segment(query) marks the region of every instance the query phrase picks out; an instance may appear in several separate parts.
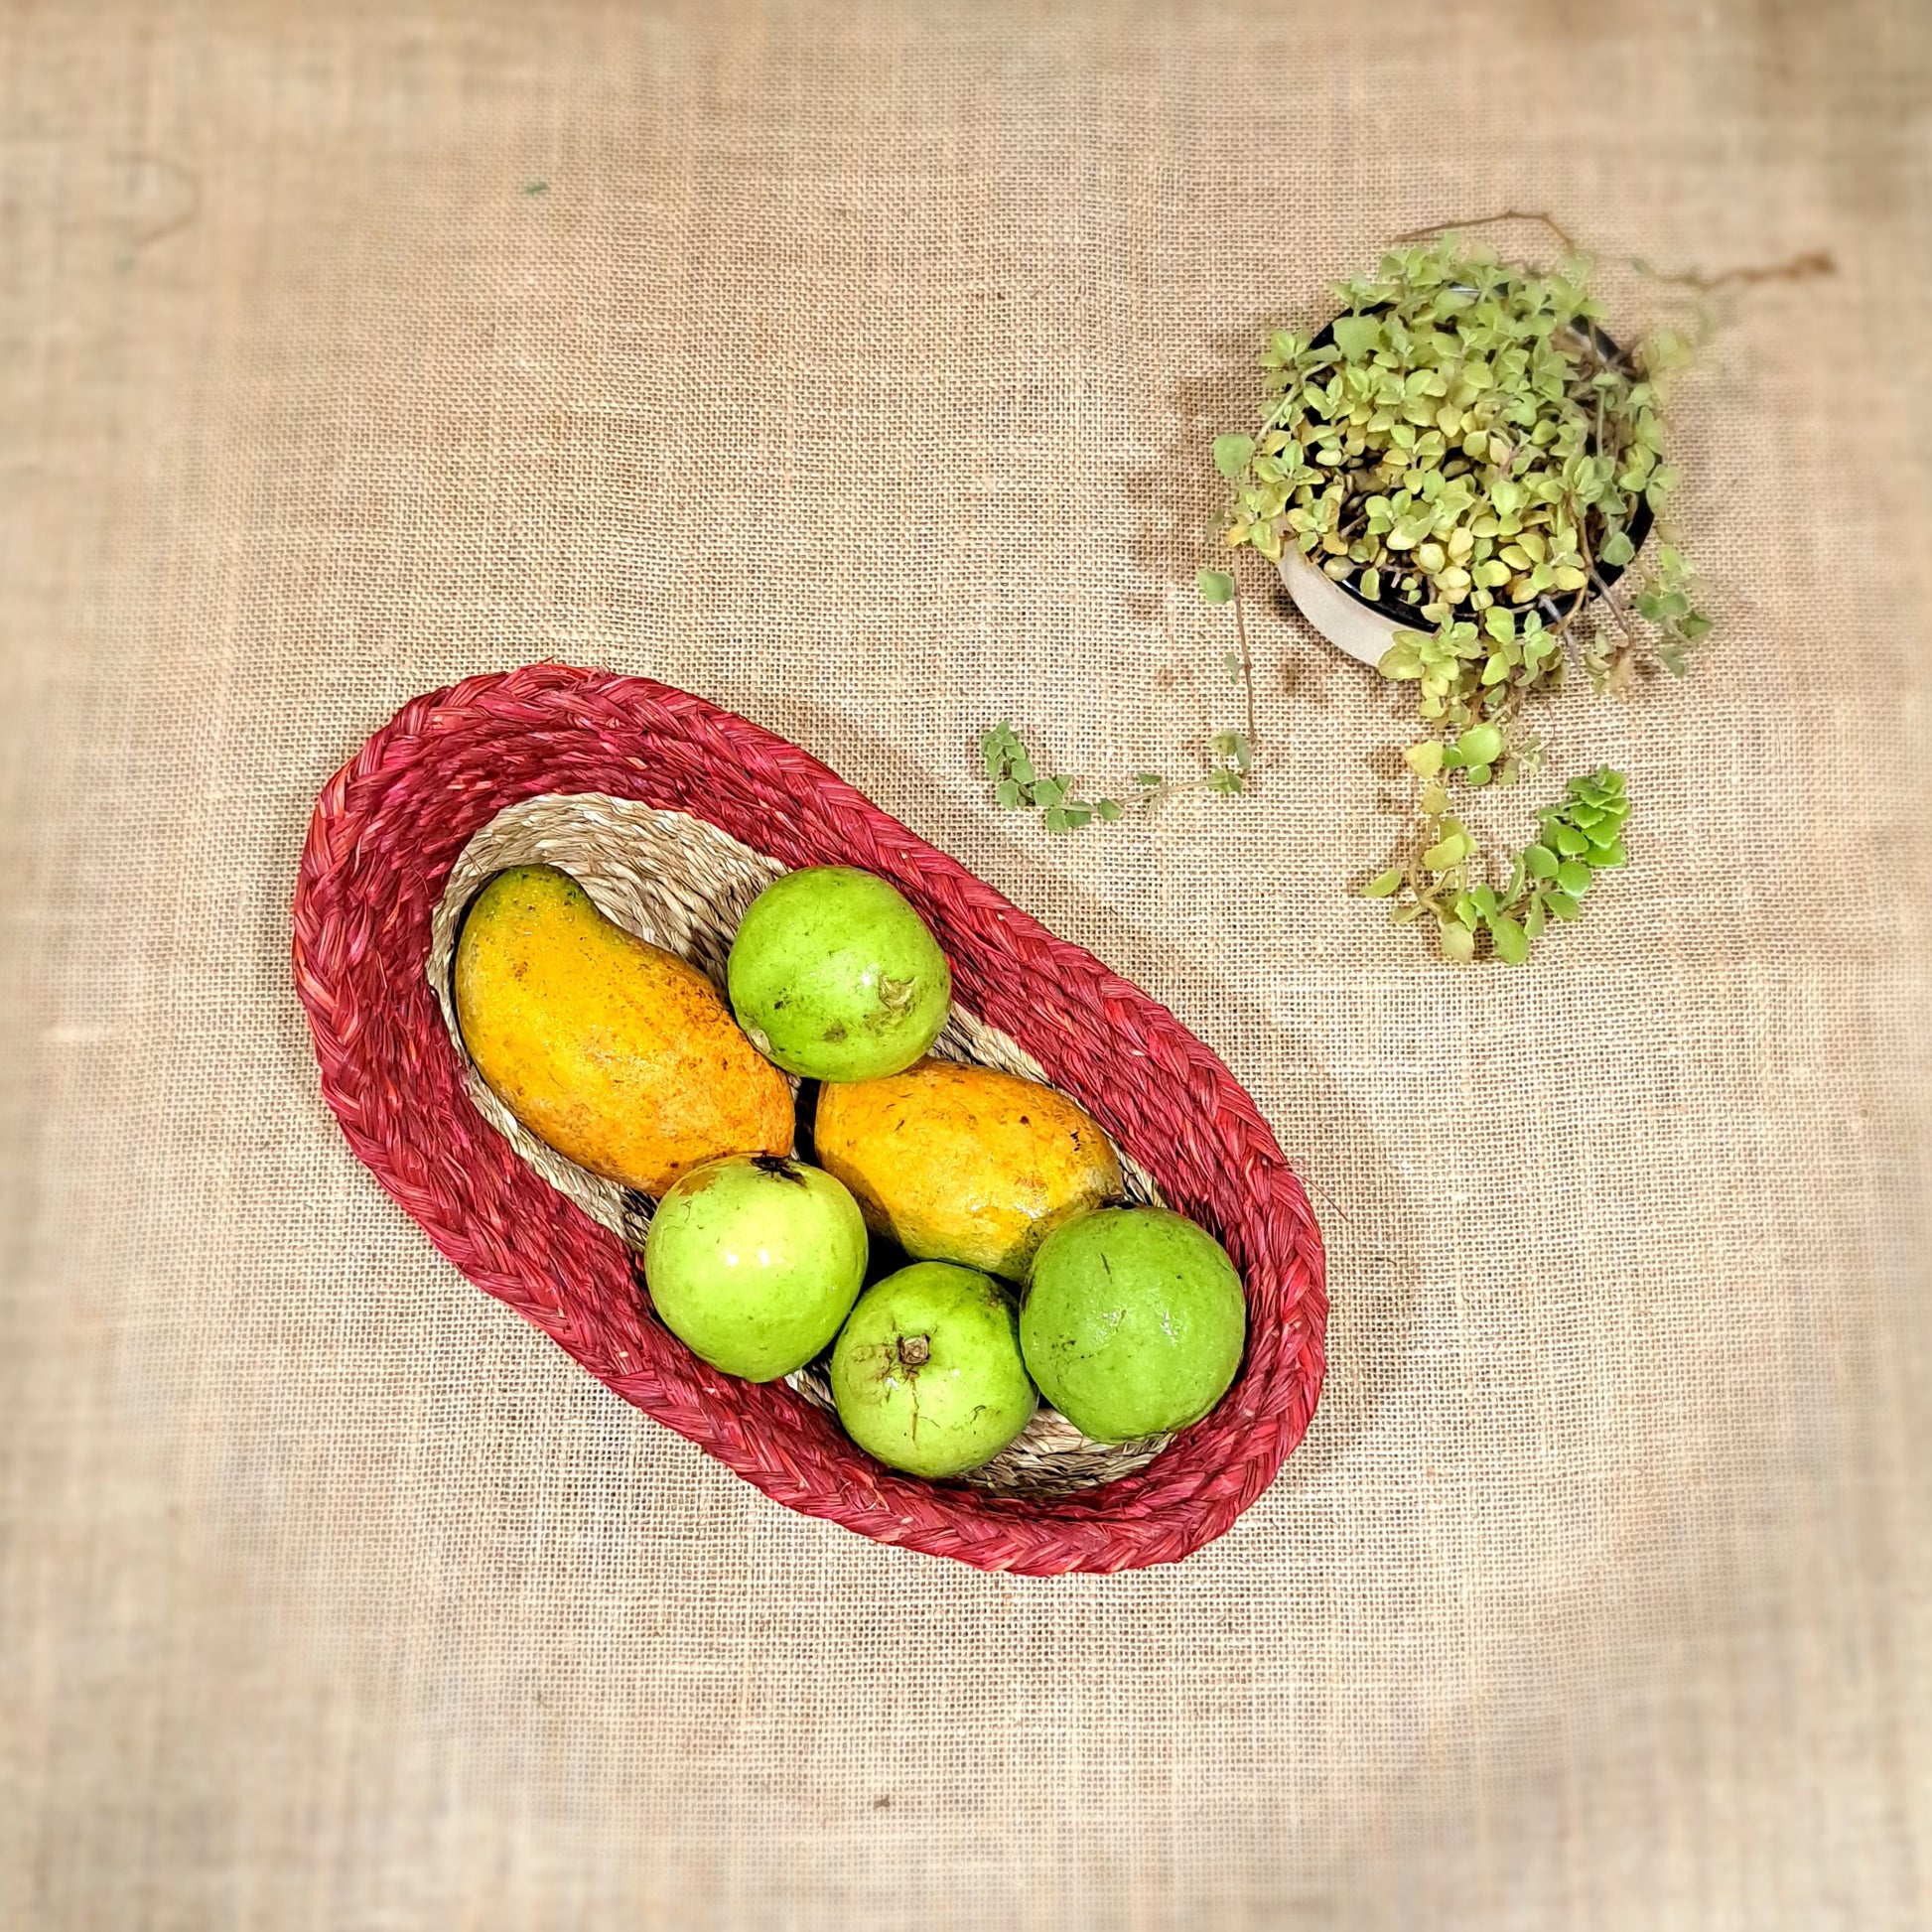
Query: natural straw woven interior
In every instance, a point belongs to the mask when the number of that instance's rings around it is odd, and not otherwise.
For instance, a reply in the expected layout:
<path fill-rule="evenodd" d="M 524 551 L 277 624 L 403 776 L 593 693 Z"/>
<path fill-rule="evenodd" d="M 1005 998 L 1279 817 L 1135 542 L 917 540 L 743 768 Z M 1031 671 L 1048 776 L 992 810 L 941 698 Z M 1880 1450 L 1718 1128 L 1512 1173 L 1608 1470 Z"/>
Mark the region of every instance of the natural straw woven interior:
<path fill-rule="evenodd" d="M 724 992 L 727 957 L 740 921 L 754 898 L 786 868 L 703 820 L 601 793 L 535 796 L 504 809 L 471 838 L 454 867 L 433 916 L 427 971 L 476 1107 L 538 1174 L 639 1254 L 653 1203 L 647 1197 L 575 1164 L 531 1135 L 488 1088 L 465 1050 L 454 1008 L 451 963 L 467 907 L 489 878 L 509 867 L 541 862 L 571 874 L 605 915 L 636 936 L 685 958 Z M 1043 1501 L 1118 1478 L 1148 1464 L 1171 1439 L 1163 1435 L 1117 1446 L 1094 1443 L 1044 1404 L 1020 1438 L 997 1458 L 962 1479 L 980 1488 Z M 938 1056 L 1044 1080 L 1039 1063 L 1007 1035 L 957 1005 L 933 1051 Z M 828 1411 L 833 1407 L 823 1356 L 786 1380 L 803 1398 Z M 1145 1170 L 1116 1144 L 1129 1199 L 1159 1203 L 1161 1195 Z M 639 1295 L 646 1296 L 640 1266 L 635 1269 Z"/>

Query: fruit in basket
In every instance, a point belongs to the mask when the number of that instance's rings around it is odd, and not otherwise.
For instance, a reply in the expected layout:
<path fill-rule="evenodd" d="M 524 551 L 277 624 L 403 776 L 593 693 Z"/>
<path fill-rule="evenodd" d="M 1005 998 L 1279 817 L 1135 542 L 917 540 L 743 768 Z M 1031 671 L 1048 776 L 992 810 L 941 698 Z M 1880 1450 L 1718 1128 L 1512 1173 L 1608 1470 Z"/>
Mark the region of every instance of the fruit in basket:
<path fill-rule="evenodd" d="M 946 959 L 919 914 L 888 882 L 870 873 L 847 867 L 821 867 L 788 873 L 765 890 L 747 911 L 730 953 L 729 990 L 735 1016 L 761 1052 L 792 1073 L 828 1081 L 869 1079 L 899 1071 L 922 1056 L 946 1024 L 952 985 Z"/>
<path fill-rule="evenodd" d="M 862 1215 L 847 1188 L 826 1173 L 785 1158 L 736 1155 L 706 1163 L 682 1177 L 661 1200 L 650 1223 L 644 1255 L 645 1280 L 655 1309 L 667 1327 L 704 1360 L 729 1374 L 765 1382 L 804 1366 L 832 1340 L 860 1293 L 870 1248 Z"/>
<path fill-rule="evenodd" d="M 1242 1283 L 1224 1248 L 1204 1229 L 1165 1208 L 1098 1209 L 1049 1232 L 1036 1254 L 1019 1324 L 1025 1360 L 1044 1399 L 1095 1442 L 1119 1442 L 1183 1428 L 1205 1416 L 1225 1393 L 1239 1365 L 1245 1341 L 1246 1313 Z"/>
<path fill-rule="evenodd" d="M 1057 1223 L 1120 1194 L 1123 1174 L 1103 1130 L 1074 1102 L 1049 1087 L 987 1067 L 930 1060 L 878 1080 L 826 1085 L 819 1095 L 814 1131 L 817 1160 L 852 1190 L 873 1230 L 896 1240 L 912 1258 L 949 1261 L 1021 1281 L 1040 1240 Z"/>
<path fill-rule="evenodd" d="M 459 938 L 452 977 L 463 1040 L 487 1086 L 531 1133 L 584 1168 L 652 1195 L 661 1195 L 680 1175 L 704 1161 L 733 1152 L 790 1153 L 795 1119 L 789 1085 L 741 1033 L 710 981 L 680 958 L 646 943 L 605 917 L 577 883 L 557 868 L 525 865 L 497 874 L 472 903 Z"/>
<path fill-rule="evenodd" d="M 888 1465 L 930 1479 L 960 1474 L 992 1459 L 1018 1436 L 1036 1410 L 1036 1395 L 1023 1364 L 1012 1304 L 999 1285 L 983 1273 L 943 1263 L 919 1261 L 887 1277 L 863 1294 L 834 1346 L 830 1378 L 840 1420 L 855 1443 Z"/>

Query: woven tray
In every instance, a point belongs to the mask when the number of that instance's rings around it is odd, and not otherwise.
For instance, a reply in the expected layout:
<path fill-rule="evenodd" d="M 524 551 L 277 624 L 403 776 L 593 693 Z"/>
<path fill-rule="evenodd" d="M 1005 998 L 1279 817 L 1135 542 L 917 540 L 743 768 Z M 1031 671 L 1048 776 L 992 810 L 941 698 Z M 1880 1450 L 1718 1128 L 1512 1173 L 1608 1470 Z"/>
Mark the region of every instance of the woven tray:
<path fill-rule="evenodd" d="M 322 792 L 296 890 L 294 960 L 328 1098 L 355 1152 L 457 1267 L 548 1334 L 602 1381 L 787 1506 L 908 1548 L 1026 1574 L 1115 1570 L 1179 1559 L 1220 1533 L 1259 1495 L 1305 1431 L 1320 1387 L 1325 1307 L 1319 1234 L 1303 1192 L 1255 1108 L 1218 1060 L 1152 1000 L 1035 922 L 791 745 L 685 692 L 604 673 L 545 665 L 463 683 L 407 705 Z M 572 870 L 608 914 L 718 976 L 742 907 L 776 871 L 813 863 L 857 864 L 891 879 L 930 923 L 953 965 L 957 1014 L 939 1050 L 1045 1079 L 1077 1099 L 1112 1136 L 1137 1195 L 1166 1199 L 1223 1239 L 1247 1284 L 1251 1334 L 1240 1377 L 1210 1417 L 1173 1440 L 1102 1448 L 1047 1411 L 978 1483 L 931 1484 L 888 1472 L 843 1437 L 813 1370 L 782 1384 L 751 1385 L 709 1370 L 654 1320 L 633 1251 L 649 1206 L 531 1141 L 474 1076 L 448 1013 L 448 958 L 463 906 L 490 872 L 538 858 Z"/>

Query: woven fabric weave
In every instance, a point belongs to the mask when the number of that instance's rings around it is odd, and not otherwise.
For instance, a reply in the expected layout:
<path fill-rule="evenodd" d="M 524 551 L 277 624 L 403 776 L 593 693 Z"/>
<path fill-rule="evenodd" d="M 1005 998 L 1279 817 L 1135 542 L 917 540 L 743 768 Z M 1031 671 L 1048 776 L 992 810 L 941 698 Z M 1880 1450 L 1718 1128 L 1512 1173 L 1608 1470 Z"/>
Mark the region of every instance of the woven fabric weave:
<path fill-rule="evenodd" d="M 1758 1928 L 1932 1924 L 1932 1552 L 1924 1461 L 1932 1082 L 1924 545 L 1932 24 L 1916 0 L 1632 0 L 1627 6 L 777 5 L 22 1 L 1 20 L 0 775 L 7 982 L 0 1045 L 0 1924 L 69 1932 L 908 1925 Z M 1328 1381 L 1308 1440 L 1230 1532 L 1180 1565 L 1119 1577 L 999 1578 L 885 1548 L 782 1510 L 604 1389 L 457 1274 L 351 1157 L 324 1106 L 288 964 L 290 897 L 311 805 L 332 771 L 415 693 L 551 658 L 693 689 L 796 743 L 1041 922 L 1161 1000 L 1225 1061 L 1302 1169 L 1329 1244 Z M 1252 345 L 1402 228 L 1506 207 L 1547 207 L 1605 254 L 1713 270 L 1827 247 L 1838 275 L 1752 295 L 1679 404 L 1685 536 L 1722 595 L 1709 663 L 1618 708 L 1574 692 L 1550 716 L 1551 768 L 1628 771 L 1632 863 L 1521 972 L 1445 970 L 1345 890 L 1386 854 L 1402 707 L 1244 575 L 1267 768 L 1255 793 L 1060 839 L 989 808 L 974 736 L 1005 716 L 1066 771 L 1180 770 L 1232 712 L 1226 619 L 1192 594 L 1217 490 L 1206 443 L 1253 408 Z M 1658 292 L 1611 269 L 1611 333 L 1642 326 Z"/>

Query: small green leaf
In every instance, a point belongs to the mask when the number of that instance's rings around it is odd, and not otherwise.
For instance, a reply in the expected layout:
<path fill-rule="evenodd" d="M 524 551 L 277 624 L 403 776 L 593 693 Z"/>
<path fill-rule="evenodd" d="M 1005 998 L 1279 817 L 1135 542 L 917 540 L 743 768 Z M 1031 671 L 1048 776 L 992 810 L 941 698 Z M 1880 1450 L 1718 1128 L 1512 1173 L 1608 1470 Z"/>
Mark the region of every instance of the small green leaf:
<path fill-rule="evenodd" d="M 1057 834 L 1065 833 L 1068 823 L 1067 814 L 1063 808 L 1056 804 L 1046 810 L 1045 821 L 1048 831 Z"/>
<path fill-rule="evenodd" d="M 1254 439 L 1248 435 L 1231 434 L 1218 436 L 1213 440 L 1212 449 L 1214 465 L 1223 478 L 1233 481 L 1241 479 L 1254 455 Z M 1209 599 L 1210 602 L 1226 601 L 1221 599 Z"/>
<path fill-rule="evenodd" d="M 1214 571 L 1204 567 L 1197 570 L 1196 581 L 1199 592 L 1204 601 L 1210 605 L 1221 605 L 1231 601 L 1235 593 L 1235 579 L 1231 573 Z"/>
<path fill-rule="evenodd" d="M 1382 592 L 1380 571 L 1371 567 L 1361 573 L 1357 585 L 1358 595 L 1372 604 L 1380 599 Z"/>
<path fill-rule="evenodd" d="M 1469 765 L 1485 765 L 1493 763 L 1503 749 L 1503 736 L 1496 726 L 1484 723 L 1472 726 L 1461 734 L 1456 746 Z"/>
<path fill-rule="evenodd" d="M 1635 558 L 1635 547 L 1627 533 L 1622 530 L 1615 530 L 1603 544 L 1600 553 L 1601 563 L 1613 568 L 1627 567 Z"/>
<path fill-rule="evenodd" d="M 1050 778 L 1036 781 L 1030 790 L 1033 805 L 1052 811 L 1059 808 L 1066 795 L 1066 786 L 1061 781 Z"/>
<path fill-rule="evenodd" d="M 1519 965 L 1527 960 L 1530 950 L 1529 938 L 1522 925 L 1512 916 L 1498 911 L 1486 921 L 1497 956 L 1506 964 Z"/>
<path fill-rule="evenodd" d="M 1373 353 L 1382 339 L 1383 325 L 1375 316 L 1345 316 L 1336 319 L 1332 326 L 1333 340 L 1344 357 L 1351 362 L 1359 362 Z"/>
<path fill-rule="evenodd" d="M 1545 895 L 1544 901 L 1553 915 L 1565 921 L 1574 921 L 1581 915 L 1581 904 L 1575 897 L 1559 891 L 1552 891 Z"/>
<path fill-rule="evenodd" d="M 1470 764 L 1465 770 L 1464 775 L 1466 783 L 1475 789 L 1485 786 L 1490 782 L 1492 775 L 1492 767 L 1488 762 Z"/>
<path fill-rule="evenodd" d="M 1421 678 L 1424 669 L 1418 643 L 1412 640 L 1413 633 L 1403 633 L 1379 659 L 1378 668 L 1385 677 L 1397 680 L 1411 680 Z"/>
<path fill-rule="evenodd" d="M 1166 781 L 1161 773 L 1150 771 L 1140 771 L 1135 774 L 1135 783 L 1142 788 L 1150 790 L 1159 787 Z"/>
<path fill-rule="evenodd" d="M 1587 853 L 1588 863 L 1598 869 L 1613 869 L 1625 865 L 1628 860 L 1627 852 L 1621 841 L 1613 841 L 1605 845 L 1592 845 Z"/>
<path fill-rule="evenodd" d="M 1444 748 L 1439 741 L 1429 740 L 1410 746 L 1403 755 L 1411 769 L 1427 781 L 1439 776 L 1444 764 Z"/>
<path fill-rule="evenodd" d="M 1590 868 L 1581 861 L 1571 860 L 1561 865 L 1556 876 L 1562 891 L 1574 897 L 1581 897 L 1588 889 L 1591 882 Z"/>
<path fill-rule="evenodd" d="M 1420 796 L 1419 805 L 1422 812 L 1430 816 L 1438 816 L 1449 809 L 1449 799 L 1447 791 L 1440 782 L 1433 782 L 1425 786 Z"/>
<path fill-rule="evenodd" d="M 1237 683 L 1241 681 L 1243 666 L 1239 653 L 1231 651 L 1225 654 L 1224 661 L 1231 683 Z"/>
<path fill-rule="evenodd" d="M 1403 881 L 1402 871 L 1398 868 L 1391 868 L 1375 877 L 1361 889 L 1361 896 L 1372 898 L 1389 897 L 1397 892 Z"/>
<path fill-rule="evenodd" d="M 1587 850 L 1589 841 L 1582 831 L 1566 823 L 1558 822 L 1554 829 L 1555 842 L 1559 852 L 1567 857 L 1580 857 Z"/>
<path fill-rule="evenodd" d="M 1022 801 L 1022 788 L 1016 780 L 1009 778 L 1001 781 L 996 788 L 996 799 L 1001 806 L 1010 809 L 1018 808 Z"/>
<path fill-rule="evenodd" d="M 1559 869 L 1559 861 L 1556 854 L 1543 844 L 1537 843 L 1526 848 L 1523 855 L 1525 866 L 1531 877 L 1540 880 L 1548 880 L 1557 876 Z"/>
<path fill-rule="evenodd" d="M 1423 865 L 1432 872 L 1442 873 L 1450 869 L 1465 857 L 1466 836 L 1457 833 L 1449 835 L 1429 848 L 1423 855 Z"/>
<path fill-rule="evenodd" d="M 1210 743 L 1211 751 L 1216 758 L 1232 762 L 1237 772 L 1244 773 L 1249 770 L 1252 760 L 1252 749 L 1245 735 L 1231 730 L 1215 734 Z"/>
<path fill-rule="evenodd" d="M 1125 807 L 1120 800 L 1110 797 L 1103 797 L 1097 801 L 1096 809 L 1104 822 L 1117 822 L 1123 815 Z"/>

